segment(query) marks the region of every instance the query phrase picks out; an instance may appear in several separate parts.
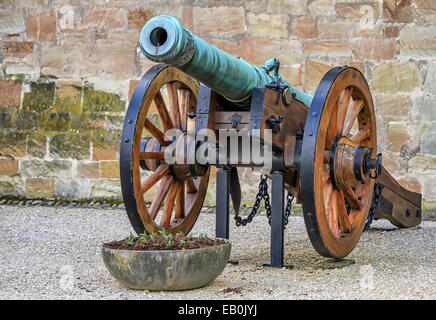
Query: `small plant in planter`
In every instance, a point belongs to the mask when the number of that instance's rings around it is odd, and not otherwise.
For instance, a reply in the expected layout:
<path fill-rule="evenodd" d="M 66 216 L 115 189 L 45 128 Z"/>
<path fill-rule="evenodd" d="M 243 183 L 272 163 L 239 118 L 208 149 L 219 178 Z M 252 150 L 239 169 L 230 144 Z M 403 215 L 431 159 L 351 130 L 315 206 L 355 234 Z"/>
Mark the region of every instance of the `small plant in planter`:
<path fill-rule="evenodd" d="M 145 231 L 136 237 L 131 233 L 127 238 L 119 241 L 114 241 L 103 244 L 102 251 L 103 260 L 110 273 L 118 280 L 128 287 L 135 289 L 160 290 L 184 290 L 197 288 L 206 285 L 215 279 L 223 270 L 230 257 L 231 246 L 229 240 L 209 238 L 206 234 L 192 235 L 186 235 L 181 232 L 174 234 L 169 233 L 164 228 L 157 233 L 149 234 Z"/>

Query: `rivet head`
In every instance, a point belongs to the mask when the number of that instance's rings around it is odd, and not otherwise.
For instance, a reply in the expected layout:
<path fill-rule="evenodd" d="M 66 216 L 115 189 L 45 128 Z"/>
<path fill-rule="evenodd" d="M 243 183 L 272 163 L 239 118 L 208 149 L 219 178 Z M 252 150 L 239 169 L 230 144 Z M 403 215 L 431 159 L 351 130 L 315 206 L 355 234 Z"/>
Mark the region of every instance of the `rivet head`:
<path fill-rule="evenodd" d="M 131 124 L 133 123 L 133 120 L 129 119 L 131 120 L 128 120 L 128 123 Z"/>
<path fill-rule="evenodd" d="M 124 140 L 126 144 L 127 143 L 130 141 L 129 138 L 125 138 Z"/>

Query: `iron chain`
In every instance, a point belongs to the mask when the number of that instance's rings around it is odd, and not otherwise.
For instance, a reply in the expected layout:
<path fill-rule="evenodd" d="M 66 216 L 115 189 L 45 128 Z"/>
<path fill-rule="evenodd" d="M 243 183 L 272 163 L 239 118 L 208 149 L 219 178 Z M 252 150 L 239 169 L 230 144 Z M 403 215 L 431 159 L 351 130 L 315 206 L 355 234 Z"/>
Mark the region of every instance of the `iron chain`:
<path fill-rule="evenodd" d="M 234 218 L 237 226 L 245 226 L 249 223 L 251 223 L 253 219 L 256 215 L 260 207 L 261 201 L 264 200 L 265 208 L 268 221 L 271 226 L 271 208 L 270 197 L 268 191 L 267 177 L 261 174 L 261 179 L 259 185 L 259 190 L 256 196 L 256 199 L 251 211 L 247 218 L 242 218 L 236 214 Z M 292 203 L 294 196 L 287 193 L 287 202 L 285 211 L 284 220 L 285 225 L 287 225 L 289 221 L 289 216 L 291 212 L 292 207 Z"/>
<path fill-rule="evenodd" d="M 380 199 L 381 191 L 383 187 L 384 186 L 380 183 L 376 183 L 374 186 L 374 189 L 375 195 L 368 214 L 367 220 L 365 224 L 364 231 L 366 231 L 371 228 L 370 227 L 373 221 Z"/>

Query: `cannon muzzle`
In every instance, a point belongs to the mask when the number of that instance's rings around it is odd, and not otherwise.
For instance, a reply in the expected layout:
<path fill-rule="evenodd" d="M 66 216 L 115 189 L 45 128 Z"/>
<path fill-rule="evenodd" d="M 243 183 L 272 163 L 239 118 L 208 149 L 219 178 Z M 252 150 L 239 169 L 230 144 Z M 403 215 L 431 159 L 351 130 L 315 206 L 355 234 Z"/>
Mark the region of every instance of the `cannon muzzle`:
<path fill-rule="evenodd" d="M 276 64 L 278 69 L 279 63 L 277 59 L 269 60 L 267 65 L 263 67 L 253 66 L 244 59 L 232 56 L 194 35 L 175 18 L 164 15 L 153 17 L 143 28 L 140 37 L 140 46 L 142 51 L 147 58 L 155 62 L 165 63 L 181 70 L 209 87 L 220 94 L 228 100 L 241 106 L 249 105 L 249 99 L 254 88 L 266 85 L 278 81 L 290 88 L 295 95 L 295 97 L 309 107 L 313 97 L 293 87 L 281 78 L 277 73 L 270 75 Z"/>

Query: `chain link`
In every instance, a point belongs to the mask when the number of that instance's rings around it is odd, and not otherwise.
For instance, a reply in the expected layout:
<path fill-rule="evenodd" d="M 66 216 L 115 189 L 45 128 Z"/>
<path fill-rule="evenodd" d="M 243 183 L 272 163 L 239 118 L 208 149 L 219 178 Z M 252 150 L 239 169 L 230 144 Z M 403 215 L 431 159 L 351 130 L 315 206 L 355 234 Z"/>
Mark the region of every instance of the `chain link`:
<path fill-rule="evenodd" d="M 384 186 L 380 183 L 376 183 L 374 187 L 374 189 L 375 195 L 371 206 L 368 215 L 367 220 L 365 224 L 364 231 L 365 231 L 369 230 L 374 218 L 380 199 L 381 191 L 383 187 Z"/>
<path fill-rule="evenodd" d="M 234 218 L 237 226 L 245 226 L 249 223 L 251 223 L 253 219 L 256 215 L 260 207 L 261 201 L 264 200 L 265 208 L 268 221 L 271 226 L 271 208 L 270 197 L 268 191 L 267 177 L 261 174 L 261 179 L 259 185 L 259 190 L 256 196 L 256 199 L 251 211 L 247 218 L 242 218 L 236 214 Z M 287 225 L 289 221 L 289 216 L 291 212 L 292 207 L 292 203 L 294 196 L 287 193 L 287 203 L 285 211 L 284 220 L 285 225 Z"/>

